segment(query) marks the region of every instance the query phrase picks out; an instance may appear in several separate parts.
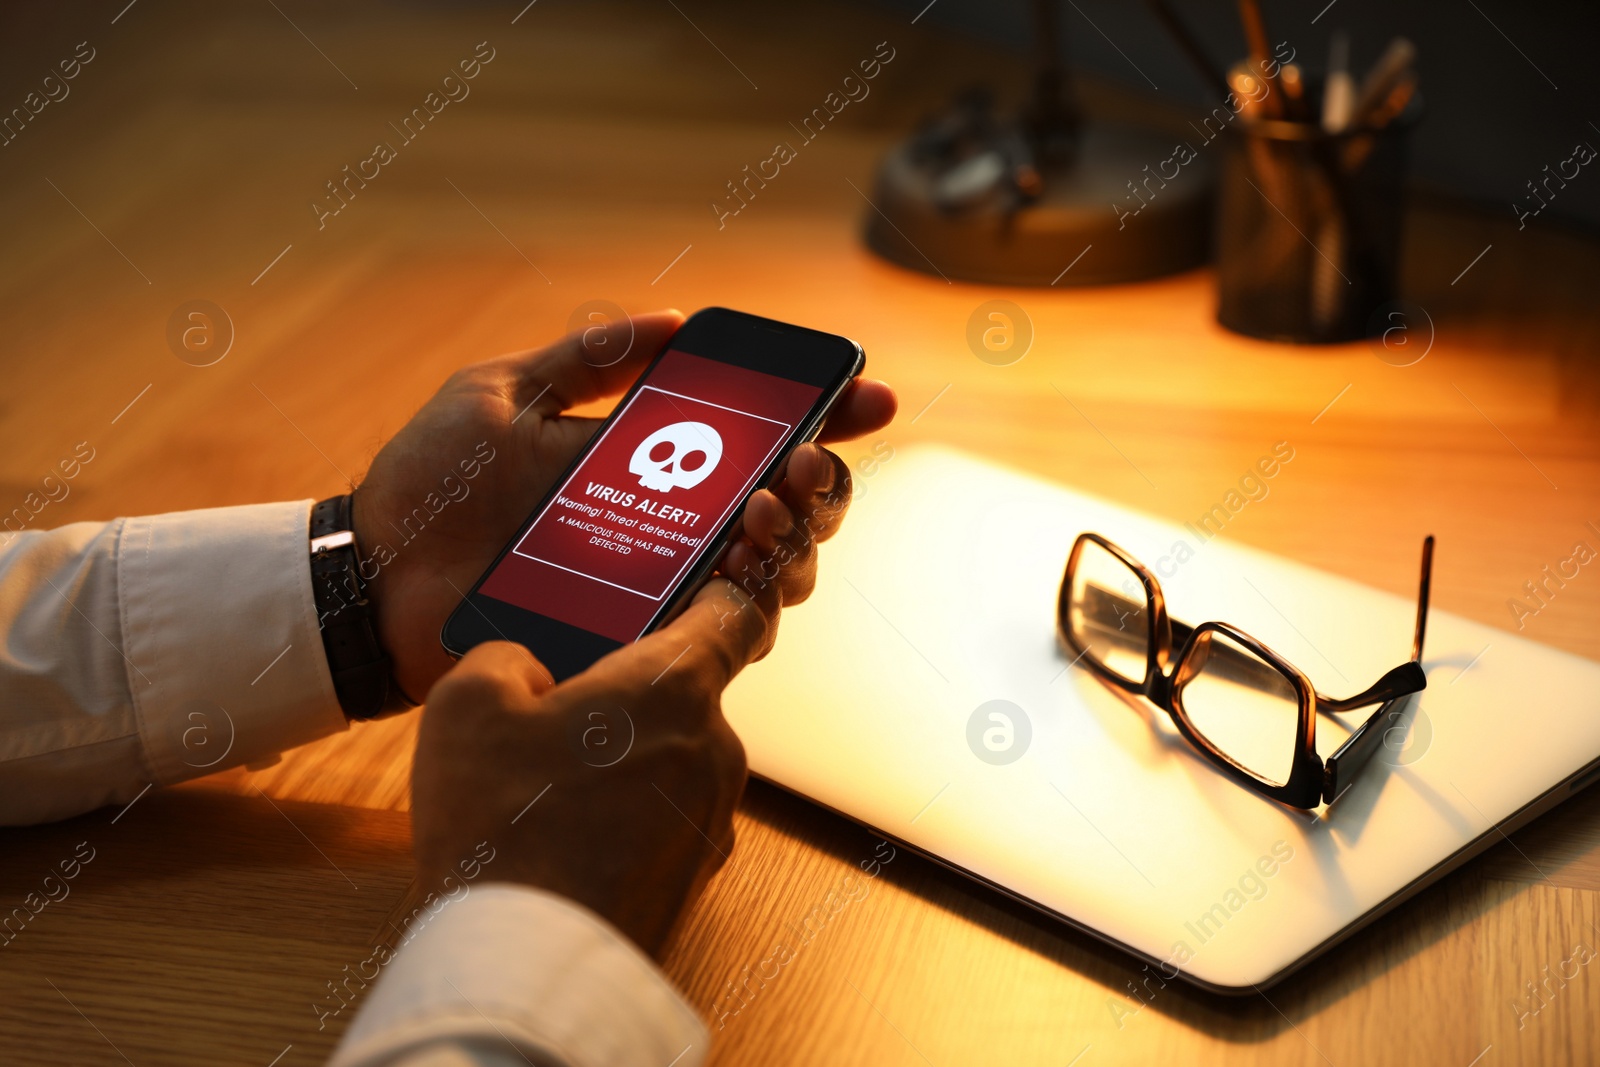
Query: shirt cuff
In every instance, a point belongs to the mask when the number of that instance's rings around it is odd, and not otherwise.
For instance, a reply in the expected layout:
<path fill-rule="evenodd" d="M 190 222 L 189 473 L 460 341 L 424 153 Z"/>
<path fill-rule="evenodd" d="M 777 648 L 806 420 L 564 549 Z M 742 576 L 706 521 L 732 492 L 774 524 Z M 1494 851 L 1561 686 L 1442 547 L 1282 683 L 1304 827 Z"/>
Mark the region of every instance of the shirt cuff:
<path fill-rule="evenodd" d="M 368 1067 L 403 1062 L 410 1054 L 451 1040 L 464 1045 L 510 1047 L 537 1067 L 619 1067 L 646 1064 L 699 1067 L 709 1048 L 708 1030 L 649 958 L 599 917 L 564 897 L 523 886 L 489 884 L 470 889 L 465 897 L 448 903 L 393 956 L 329 1063 L 329 1067 Z"/>
<path fill-rule="evenodd" d="M 164 784 L 256 761 L 346 727 L 324 654 L 309 567 L 309 500 L 182 512 L 127 520 L 118 545 L 119 600 L 129 682 L 144 752 L 155 782 Z"/>

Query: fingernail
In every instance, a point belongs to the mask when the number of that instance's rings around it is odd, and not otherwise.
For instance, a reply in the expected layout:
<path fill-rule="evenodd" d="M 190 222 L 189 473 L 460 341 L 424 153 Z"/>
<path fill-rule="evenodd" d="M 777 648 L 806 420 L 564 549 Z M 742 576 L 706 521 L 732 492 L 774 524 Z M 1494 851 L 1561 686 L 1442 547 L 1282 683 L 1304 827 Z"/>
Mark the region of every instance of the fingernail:
<path fill-rule="evenodd" d="M 801 447 L 808 457 L 803 463 L 811 465 L 812 471 L 808 479 L 813 487 L 812 492 L 818 494 L 825 493 L 832 488 L 834 477 L 834 466 L 822 447 L 813 443 L 807 443 Z"/>
<path fill-rule="evenodd" d="M 739 541 L 732 545 L 724 555 L 720 569 L 725 576 L 732 581 L 736 582 L 741 573 L 749 564 L 749 552 L 745 542 Z"/>
<path fill-rule="evenodd" d="M 796 529 L 793 514 L 784 502 L 775 494 L 769 491 L 763 491 L 762 495 L 766 498 L 767 502 L 764 506 L 772 512 L 774 520 L 773 524 L 775 538 L 780 540 L 787 537 Z"/>

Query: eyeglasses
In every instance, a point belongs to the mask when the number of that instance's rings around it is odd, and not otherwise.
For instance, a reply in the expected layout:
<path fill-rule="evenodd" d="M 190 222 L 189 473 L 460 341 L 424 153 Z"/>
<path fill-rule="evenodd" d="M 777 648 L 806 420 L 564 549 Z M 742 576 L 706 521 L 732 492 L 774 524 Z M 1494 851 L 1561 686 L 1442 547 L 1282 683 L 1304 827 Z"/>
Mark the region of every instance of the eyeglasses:
<path fill-rule="evenodd" d="M 1105 683 L 1145 698 L 1169 714 L 1178 730 L 1195 748 L 1239 782 L 1275 800 L 1305 810 L 1336 800 L 1365 766 L 1384 738 L 1386 718 L 1398 700 L 1427 687 L 1420 663 L 1427 619 L 1434 537 L 1424 539 L 1417 613 L 1411 658 L 1356 696 L 1336 701 L 1317 692 L 1306 675 L 1264 644 L 1230 624 L 1212 621 L 1192 626 L 1169 617 L 1158 579 L 1129 553 L 1098 534 L 1085 532 L 1075 540 L 1063 578 L 1058 601 L 1058 638 Z M 1348 712 L 1374 704 L 1382 705 L 1323 762 L 1315 747 L 1316 715 Z"/>

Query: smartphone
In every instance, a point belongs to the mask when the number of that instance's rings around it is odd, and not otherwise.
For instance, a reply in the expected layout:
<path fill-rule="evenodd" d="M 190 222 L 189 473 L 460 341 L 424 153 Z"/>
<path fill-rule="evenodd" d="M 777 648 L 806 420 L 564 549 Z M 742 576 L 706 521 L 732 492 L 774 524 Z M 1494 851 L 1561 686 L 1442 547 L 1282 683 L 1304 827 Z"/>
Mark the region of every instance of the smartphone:
<path fill-rule="evenodd" d="M 754 490 L 775 485 L 793 448 L 817 437 L 831 408 L 865 366 L 862 347 L 846 338 L 718 307 L 697 312 L 676 332 L 446 622 L 440 635 L 444 649 L 458 658 L 480 642 L 501 639 L 523 644 L 561 681 L 578 673 L 612 651 L 662 626 L 684 607 L 716 567 Z"/>

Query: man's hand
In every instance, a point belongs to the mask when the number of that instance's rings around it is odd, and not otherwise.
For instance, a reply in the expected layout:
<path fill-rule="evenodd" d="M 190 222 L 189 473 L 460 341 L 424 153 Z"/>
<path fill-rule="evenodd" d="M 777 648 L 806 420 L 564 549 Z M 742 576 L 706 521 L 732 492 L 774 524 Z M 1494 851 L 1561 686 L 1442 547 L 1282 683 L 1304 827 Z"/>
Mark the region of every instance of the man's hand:
<path fill-rule="evenodd" d="M 437 885 L 483 841 L 495 850 L 491 878 L 545 889 L 576 901 L 605 918 L 648 952 L 658 953 L 678 917 L 729 855 L 733 845 L 732 816 L 747 776 L 743 748 L 720 711 L 720 693 L 734 674 L 769 644 L 771 619 L 761 602 L 779 598 L 776 583 L 764 587 L 752 601 L 725 579 L 715 579 L 671 625 L 605 657 L 588 670 L 556 686 L 525 648 L 506 642 L 490 642 L 473 649 L 428 695 L 413 771 L 414 846 L 423 885 Z"/>
<path fill-rule="evenodd" d="M 463 368 L 381 449 L 354 497 L 354 526 L 374 604 L 380 641 L 393 660 L 395 678 L 406 695 L 420 699 L 452 664 L 439 642 L 439 631 L 451 611 L 591 437 L 601 420 L 561 414 L 567 408 L 624 391 L 683 321 L 681 313 L 668 310 L 571 335 L 542 350 L 512 354 Z M 723 569 L 753 586 L 765 582 L 758 565 L 760 556 L 798 554 L 795 561 L 782 569 L 782 600 L 792 603 L 808 593 L 814 574 L 814 540 L 795 517 L 822 485 L 836 497 L 848 498 L 848 475 L 842 463 L 823 449 L 799 449 L 777 493 L 758 492 L 745 512 L 742 543 L 730 550 Z M 835 407 L 822 440 L 847 439 L 886 425 L 894 413 L 894 395 L 882 383 L 859 379 Z M 843 505 L 817 520 L 824 535 L 837 521 Z"/>

